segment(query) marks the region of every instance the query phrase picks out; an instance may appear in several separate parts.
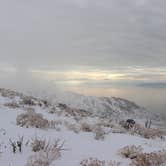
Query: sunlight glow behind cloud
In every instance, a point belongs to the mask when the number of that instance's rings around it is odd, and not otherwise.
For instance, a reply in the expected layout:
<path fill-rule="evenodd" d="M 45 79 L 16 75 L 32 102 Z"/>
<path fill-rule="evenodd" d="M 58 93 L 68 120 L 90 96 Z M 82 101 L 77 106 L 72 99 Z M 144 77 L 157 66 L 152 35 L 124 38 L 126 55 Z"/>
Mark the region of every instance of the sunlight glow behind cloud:
<path fill-rule="evenodd" d="M 144 67 L 146 68 L 138 67 L 134 67 L 136 68 L 127 67 L 129 68 L 124 68 L 108 70 L 100 70 L 98 69 L 94 70 L 90 70 L 85 68 L 84 70 L 68 70 L 64 71 L 44 70 L 33 70 L 31 71 L 34 76 L 44 78 L 42 79 L 54 81 L 56 84 L 60 83 L 73 85 L 73 86 L 77 85 L 90 84 L 100 84 L 101 88 L 104 84 L 116 84 L 120 83 L 122 84 L 126 82 L 131 82 L 136 85 L 136 84 L 140 83 L 149 82 L 165 82 L 166 80 L 166 68 L 150 68 Z M 154 72 L 157 71 L 157 74 Z"/>

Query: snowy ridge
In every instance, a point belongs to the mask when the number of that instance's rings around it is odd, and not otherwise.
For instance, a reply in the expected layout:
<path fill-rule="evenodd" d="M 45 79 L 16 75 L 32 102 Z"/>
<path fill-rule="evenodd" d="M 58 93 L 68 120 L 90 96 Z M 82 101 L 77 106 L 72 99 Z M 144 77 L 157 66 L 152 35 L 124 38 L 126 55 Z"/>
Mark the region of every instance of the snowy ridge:
<path fill-rule="evenodd" d="M 125 99 L 113 97 L 101 97 L 87 96 L 79 94 L 68 92 L 55 93 L 49 94 L 45 92 L 46 93 L 41 94 L 41 93 L 36 96 L 43 98 L 42 97 L 52 102 L 53 103 L 57 103 L 57 102 L 66 104 L 70 107 L 80 109 L 86 110 L 94 114 L 96 114 L 100 116 L 107 117 L 119 118 L 124 119 L 125 117 L 137 119 L 147 119 L 160 120 L 159 115 L 146 110 L 145 108 L 139 106 L 133 102 L 130 101 Z"/>

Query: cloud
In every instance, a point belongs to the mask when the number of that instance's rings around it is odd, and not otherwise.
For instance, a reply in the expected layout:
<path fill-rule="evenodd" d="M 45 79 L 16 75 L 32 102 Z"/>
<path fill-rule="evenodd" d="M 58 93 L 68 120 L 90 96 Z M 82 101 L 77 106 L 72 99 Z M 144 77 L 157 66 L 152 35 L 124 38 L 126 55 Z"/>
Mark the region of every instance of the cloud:
<path fill-rule="evenodd" d="M 0 33 L 1 37 L 0 42 L 1 47 L 0 52 L 0 60 L 11 64 L 17 67 L 21 64 L 27 68 L 60 68 L 66 65 L 69 69 L 72 66 L 92 66 L 95 68 L 102 68 L 109 69 L 113 66 L 117 67 L 122 66 L 165 66 L 166 62 L 165 54 L 166 40 L 165 31 L 166 24 L 165 20 L 166 16 L 166 2 L 160 0 L 156 2 L 155 0 L 150 1 L 146 0 L 146 1 L 128 0 L 105 0 L 101 1 L 97 0 L 86 1 L 80 0 L 53 0 L 48 1 L 40 0 L 33 1 L 31 0 L 26 2 L 24 1 L 12 0 L 2 1 L 0 7 L 0 18 L 1 22 Z M 80 9 L 79 5 L 86 7 Z M 79 4 L 78 6 L 74 4 Z"/>
<path fill-rule="evenodd" d="M 63 84 L 98 84 L 102 85 L 114 82 L 118 82 L 157 81 L 165 81 L 166 51 L 166 9 L 166 2 L 162 0 L 124 0 L 51 0 L 47 1 L 43 0 L 32 0 L 26 1 L 12 0 L 0 1 L 0 37 L 0 63 L 1 61 L 0 70 L 2 76 L 9 77 L 5 72 L 10 73 L 10 80 L 14 79 L 17 85 L 17 80 L 24 80 L 24 84 L 28 84 L 32 81 L 42 76 L 41 80 L 59 82 L 63 82 Z M 42 71 L 39 73 L 34 75 L 33 71 Z M 52 75 L 49 71 L 53 71 Z"/>
<path fill-rule="evenodd" d="M 89 69 L 85 68 L 72 70 L 62 70 L 64 71 L 58 70 L 37 70 L 31 71 L 34 78 L 35 77 L 41 79 L 48 80 L 52 80 L 52 83 L 66 87 L 70 86 L 70 87 L 74 86 L 95 87 L 101 87 L 122 86 L 135 86 L 139 84 L 141 86 L 145 84 L 146 83 L 156 82 L 160 83 L 162 82 L 166 82 L 166 68 L 151 68 L 143 67 L 145 68 L 139 67 L 122 67 L 118 69 L 114 68 L 110 70 L 101 70 Z"/>
<path fill-rule="evenodd" d="M 139 87 L 152 88 L 166 88 L 166 82 L 150 82 L 148 83 L 143 83 L 136 85 Z"/>

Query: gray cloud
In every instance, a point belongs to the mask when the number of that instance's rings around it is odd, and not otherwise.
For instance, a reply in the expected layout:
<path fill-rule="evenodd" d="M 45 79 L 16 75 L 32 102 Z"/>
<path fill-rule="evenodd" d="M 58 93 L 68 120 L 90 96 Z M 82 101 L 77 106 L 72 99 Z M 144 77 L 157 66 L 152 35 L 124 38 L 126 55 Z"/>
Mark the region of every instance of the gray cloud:
<path fill-rule="evenodd" d="M 73 68 L 76 66 L 90 66 L 96 68 L 112 69 L 110 67 L 129 66 L 156 66 L 160 67 L 166 65 L 166 41 L 166 9 L 166 2 L 161 0 L 142 0 L 138 2 L 137 0 L 101 0 L 52 0 L 48 1 L 44 0 L 32 0 L 26 1 L 12 0 L 0 1 L 0 18 L 1 22 L 0 31 L 0 58 L 1 62 L 7 62 L 13 65 L 20 70 L 20 68 L 28 69 L 35 68 Z"/>
<path fill-rule="evenodd" d="M 65 85 L 69 83 L 73 86 L 79 85 L 90 86 L 109 86 L 113 84 L 128 85 L 128 82 L 139 82 L 147 80 L 149 82 L 157 82 L 157 80 L 164 82 L 166 78 L 165 72 L 166 60 L 166 2 L 162 0 L 101 0 L 33 0 L 24 1 L 15 0 L 0 1 L 0 74 L 1 86 L 9 86 L 20 87 L 19 81 L 22 87 L 32 87 L 32 79 L 37 88 L 39 82 L 48 82 L 54 86 L 54 82 Z M 117 82 L 107 78 L 108 73 L 113 74 L 122 74 Z M 70 76 L 70 71 L 80 71 L 85 73 L 66 78 L 66 71 Z M 86 73 L 94 71 L 99 73 L 99 80 L 94 79 L 92 75 Z M 47 71 L 53 71 L 60 72 L 60 74 L 56 74 L 51 77 L 46 76 Z M 38 76 L 32 73 L 37 70 L 42 71 Z"/>

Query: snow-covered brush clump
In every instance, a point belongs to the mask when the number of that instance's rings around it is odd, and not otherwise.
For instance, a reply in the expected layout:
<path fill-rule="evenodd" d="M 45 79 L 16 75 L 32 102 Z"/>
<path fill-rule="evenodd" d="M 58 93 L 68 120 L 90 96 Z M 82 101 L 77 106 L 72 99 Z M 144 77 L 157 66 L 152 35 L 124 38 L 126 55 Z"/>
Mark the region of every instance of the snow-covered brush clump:
<path fill-rule="evenodd" d="M 166 164 L 166 151 L 164 150 L 161 151 L 148 153 L 142 153 L 138 154 L 136 158 L 133 160 L 132 161 L 131 166 L 165 166 Z"/>
<path fill-rule="evenodd" d="M 112 161 L 107 162 L 103 160 L 102 162 L 101 160 L 94 158 L 88 158 L 90 159 L 85 159 L 82 161 L 81 161 L 80 165 L 83 166 L 120 166 L 120 162 Z"/>
<path fill-rule="evenodd" d="M 32 152 L 33 150 L 34 154 L 30 156 L 26 165 L 27 166 L 47 166 L 51 165 L 51 163 L 55 160 L 56 160 L 61 157 L 61 151 L 65 150 L 63 148 L 64 143 L 60 144 L 59 142 L 60 142 L 59 140 L 55 140 L 51 142 L 46 140 L 43 140 L 39 138 L 34 138 L 31 144 Z"/>
<path fill-rule="evenodd" d="M 124 156 L 122 157 L 133 159 L 137 157 L 139 153 L 140 154 L 141 153 L 143 149 L 142 148 L 141 146 L 135 147 L 137 146 L 131 145 L 133 146 L 127 146 L 123 148 L 119 151 L 120 155 Z"/>
<path fill-rule="evenodd" d="M 0 89 L 0 165 L 7 166 L 63 166 L 126 166 L 130 165 L 141 166 L 154 166 L 154 162 L 161 166 L 165 165 L 166 137 L 166 131 L 156 127 L 154 123 L 156 119 L 145 119 L 140 116 L 145 110 L 133 103 L 123 99 L 113 98 L 96 98 L 83 96 L 74 103 L 74 99 L 72 105 L 55 98 L 50 99 L 46 98 L 30 96 L 10 90 Z"/>
<path fill-rule="evenodd" d="M 26 112 L 28 113 L 23 113 L 19 115 L 18 115 L 16 120 L 17 124 L 18 125 L 22 127 L 24 127 L 24 126 L 28 128 L 29 127 L 44 128 L 48 128 L 49 124 L 48 120 L 43 118 L 42 114 L 36 113 L 35 112 L 30 110 L 31 111 Z"/>

